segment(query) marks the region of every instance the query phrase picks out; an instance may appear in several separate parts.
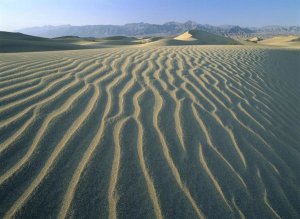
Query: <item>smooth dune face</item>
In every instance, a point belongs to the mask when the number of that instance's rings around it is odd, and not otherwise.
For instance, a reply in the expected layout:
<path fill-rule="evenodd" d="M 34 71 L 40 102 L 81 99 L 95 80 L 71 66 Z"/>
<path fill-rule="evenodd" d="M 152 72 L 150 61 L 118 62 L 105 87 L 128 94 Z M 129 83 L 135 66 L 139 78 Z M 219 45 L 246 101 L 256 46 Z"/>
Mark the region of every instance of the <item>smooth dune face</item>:
<path fill-rule="evenodd" d="M 298 36 L 291 35 L 289 36 L 278 36 L 271 38 L 263 40 L 260 42 L 259 43 L 263 45 L 273 46 L 290 47 L 300 48 L 300 37 Z"/>
<path fill-rule="evenodd" d="M 176 37 L 173 39 L 180 40 L 195 40 L 195 39 L 191 37 L 193 37 L 192 34 L 188 33 L 190 32 L 187 32 L 183 33 L 183 34 Z"/>
<path fill-rule="evenodd" d="M 0 218 L 108 218 L 300 218 L 300 188 L 300 151 L 299 142 L 300 120 L 299 51 L 240 46 L 182 46 L 178 47 L 121 48 L 96 50 L 7 54 L 0 55 Z"/>
<path fill-rule="evenodd" d="M 210 33 L 205 31 L 197 30 L 190 30 L 174 38 L 164 38 L 149 42 L 142 46 L 182 46 L 201 45 L 240 45 L 241 43 L 233 39 L 226 37 Z"/>

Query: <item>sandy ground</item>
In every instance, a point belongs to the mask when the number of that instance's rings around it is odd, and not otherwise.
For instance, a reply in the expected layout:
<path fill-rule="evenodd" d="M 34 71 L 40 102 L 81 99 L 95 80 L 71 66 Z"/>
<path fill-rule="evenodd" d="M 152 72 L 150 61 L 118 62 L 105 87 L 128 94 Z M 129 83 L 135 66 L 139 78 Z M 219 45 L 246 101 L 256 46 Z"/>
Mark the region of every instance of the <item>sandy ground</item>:
<path fill-rule="evenodd" d="M 257 42 L 261 45 L 263 45 L 277 47 L 285 47 L 297 49 L 300 49 L 300 37 L 298 36 L 291 35 L 289 36 L 277 36 L 267 39 Z"/>
<path fill-rule="evenodd" d="M 179 46 L 170 47 L 118 48 L 72 51 L 0 54 L 0 217 L 7 218 L 85 218 L 291 218 L 300 218 L 300 171 L 300 136 L 300 85 L 300 52 L 295 50 L 265 48 L 245 46 Z"/>

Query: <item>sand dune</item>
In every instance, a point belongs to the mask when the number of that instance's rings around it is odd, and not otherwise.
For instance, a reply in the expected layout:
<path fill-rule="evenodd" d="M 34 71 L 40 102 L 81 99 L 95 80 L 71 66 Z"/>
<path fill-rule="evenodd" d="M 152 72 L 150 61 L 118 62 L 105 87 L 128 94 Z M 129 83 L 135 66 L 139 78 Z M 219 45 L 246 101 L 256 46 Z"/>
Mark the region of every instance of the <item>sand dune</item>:
<path fill-rule="evenodd" d="M 300 37 L 298 36 L 291 35 L 289 36 L 278 36 L 271 38 L 260 41 L 259 43 L 262 45 L 274 46 L 289 47 L 299 48 L 300 46 Z"/>
<path fill-rule="evenodd" d="M 241 44 L 237 41 L 233 39 L 218 35 L 210 33 L 205 31 L 199 30 L 190 30 L 174 38 L 166 38 L 157 40 L 153 42 L 148 43 L 147 45 L 158 46 L 168 46 L 187 45 L 237 45 Z"/>
<path fill-rule="evenodd" d="M 70 43 L 61 42 L 53 40 L 46 38 L 37 37 L 23 34 L 19 33 L 16 33 L 0 31 L 0 52 L 23 52 L 44 51 L 69 50 L 81 49 L 85 48 L 83 46 Z"/>
<path fill-rule="evenodd" d="M 32 36 L 19 33 L 8 32 L 0 31 L 0 52 L 3 53 L 24 52 L 47 51 L 72 50 L 88 49 L 103 48 L 110 48 L 114 47 L 127 46 L 138 45 L 144 43 L 143 40 L 138 39 L 138 38 L 122 36 L 116 36 L 104 38 L 82 38 L 74 36 L 66 36 L 54 38 L 52 39 Z"/>
<path fill-rule="evenodd" d="M 192 34 L 188 31 L 184 33 L 183 34 L 176 37 L 173 39 L 180 40 L 196 40 L 196 38 L 194 38 Z"/>
<path fill-rule="evenodd" d="M 300 218 L 299 168 L 300 164 L 299 132 L 300 122 L 299 51 L 275 48 L 240 46 L 150 46 L 152 47 L 96 49 L 31 53 L 0 54 L 0 218 L 7 218 L 157 218 Z M 202 34 L 198 35 L 194 32 L 188 32 L 175 38 L 171 42 L 200 42 Z M 138 40 L 119 37 L 105 40 L 121 40 L 134 41 Z M 167 39 L 155 39 L 158 44 Z"/>
<path fill-rule="evenodd" d="M 252 37 L 252 38 L 245 40 L 247 41 L 255 43 L 259 43 L 257 42 L 264 40 L 262 38 L 258 37 Z"/>

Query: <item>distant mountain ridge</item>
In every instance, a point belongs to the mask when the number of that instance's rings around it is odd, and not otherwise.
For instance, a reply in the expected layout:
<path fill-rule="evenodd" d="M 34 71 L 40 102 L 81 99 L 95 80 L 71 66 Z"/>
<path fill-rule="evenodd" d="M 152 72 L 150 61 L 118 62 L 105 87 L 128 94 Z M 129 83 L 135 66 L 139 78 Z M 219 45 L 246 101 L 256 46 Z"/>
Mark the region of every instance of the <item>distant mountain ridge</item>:
<path fill-rule="evenodd" d="M 162 24 L 137 23 L 133 23 L 122 25 L 94 25 L 74 26 L 70 25 L 52 26 L 33 27 L 21 29 L 16 31 L 26 34 L 43 37 L 59 37 L 69 35 L 84 37 L 106 37 L 119 35 L 132 36 L 170 36 L 179 34 L 192 29 L 202 30 L 220 35 L 234 37 L 248 37 L 253 36 L 268 37 L 278 35 L 300 34 L 300 26 L 280 26 L 250 27 L 241 27 L 237 25 L 230 25 L 216 26 L 205 24 L 201 24 L 192 21 L 188 21 L 184 23 L 174 22 L 169 22 Z"/>

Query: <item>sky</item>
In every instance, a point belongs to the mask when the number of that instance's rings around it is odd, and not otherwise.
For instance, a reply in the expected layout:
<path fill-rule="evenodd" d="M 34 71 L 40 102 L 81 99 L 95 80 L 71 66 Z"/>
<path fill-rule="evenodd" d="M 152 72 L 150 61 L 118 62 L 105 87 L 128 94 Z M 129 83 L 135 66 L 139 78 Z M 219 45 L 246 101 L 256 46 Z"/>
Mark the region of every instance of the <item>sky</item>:
<path fill-rule="evenodd" d="M 170 21 L 184 22 L 190 20 L 203 24 L 220 25 L 228 24 L 252 27 L 254 26 L 259 27 L 267 25 L 300 25 L 300 0 L 0 0 L 0 30 L 11 31 L 26 27 L 50 25 L 63 25 L 67 24 L 76 25 L 113 24 L 121 24 L 143 22 L 161 24 Z"/>

